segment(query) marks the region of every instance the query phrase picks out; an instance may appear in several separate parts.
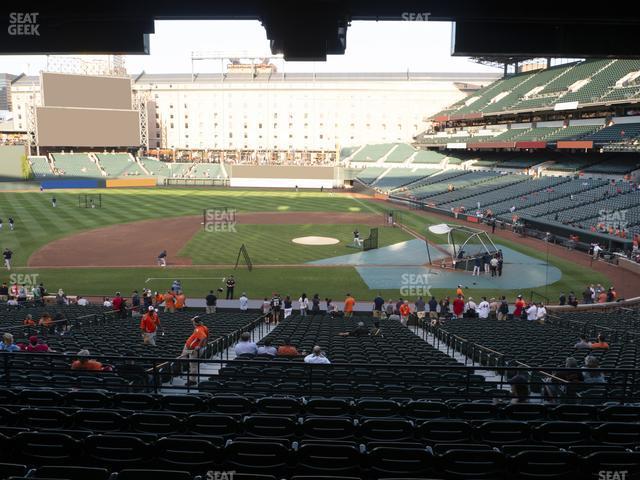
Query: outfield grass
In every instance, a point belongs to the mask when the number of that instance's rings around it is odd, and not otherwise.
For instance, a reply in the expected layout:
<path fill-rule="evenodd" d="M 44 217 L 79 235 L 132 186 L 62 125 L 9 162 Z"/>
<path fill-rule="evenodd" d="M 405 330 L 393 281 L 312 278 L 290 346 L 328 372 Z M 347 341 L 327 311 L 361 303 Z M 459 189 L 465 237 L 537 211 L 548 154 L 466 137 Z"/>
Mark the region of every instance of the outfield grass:
<path fill-rule="evenodd" d="M 252 190 L 159 188 L 85 191 L 25 192 L 0 192 L 0 216 L 5 224 L 0 236 L 0 248 L 8 247 L 15 252 L 14 263 L 16 273 L 35 273 L 52 290 L 63 287 L 67 292 L 88 295 L 112 294 L 117 290 L 125 292 L 146 287 L 163 290 L 174 277 L 181 278 L 190 296 L 202 296 L 233 271 L 207 268 L 194 268 L 32 269 L 23 268 L 30 254 L 52 240 L 97 227 L 140 220 L 202 214 L 203 209 L 221 207 L 233 208 L 241 212 L 281 211 L 358 212 L 382 214 L 387 208 L 384 204 L 323 192 L 263 191 Z M 204 232 L 197 234 L 181 253 L 192 257 L 195 263 L 234 263 L 240 243 L 246 243 L 254 263 L 297 263 L 354 252 L 343 245 L 323 247 L 294 246 L 290 241 L 292 237 L 311 235 L 333 236 L 347 243 L 351 241 L 353 225 L 238 225 L 239 235 L 212 238 Z M 246 290 L 252 298 L 268 296 L 274 291 L 295 296 L 303 292 L 341 299 L 348 290 L 361 299 L 370 299 L 377 293 L 369 290 L 353 267 L 312 268 L 308 267 L 291 267 L 274 269 L 257 267 L 251 274 L 245 270 L 237 270 L 238 290 Z M 608 278 L 592 270 L 550 255 L 549 263 L 561 269 L 564 275 L 559 282 L 535 290 L 555 300 L 560 293 L 572 290 L 579 292 L 589 283 L 609 284 Z M 443 223 L 425 212 L 402 212 L 402 221 L 437 244 L 443 239 L 426 231 L 428 224 Z M 78 208 L 78 194 L 102 194 L 103 209 Z M 380 228 L 382 246 L 405 240 L 409 237 L 398 229 Z M 544 261 L 546 257 L 546 251 L 532 251 L 518 244 L 517 240 L 501 239 L 501 244 Z M 500 291 L 474 289 L 472 294 L 479 296 L 529 294 L 518 290 Z M 16 230 L 9 233 L 6 221 L 10 215 L 16 220 Z M 435 289 L 431 292 L 437 296 L 453 294 L 452 289 Z M 386 297 L 397 298 L 398 290 L 382 291 Z M 59 206 L 54 210 L 50 202 L 52 196 L 56 197 Z M 367 233 L 370 227 L 360 225 L 360 232 Z M 168 277 L 164 279 L 147 281 L 149 277 Z"/>
<path fill-rule="evenodd" d="M 234 264 L 242 243 L 246 246 L 252 262 L 257 265 L 298 264 L 326 258 L 354 253 L 358 251 L 347 246 L 352 243 L 354 229 L 358 228 L 362 238 L 366 238 L 371 227 L 364 225 L 316 225 L 312 224 L 292 225 L 253 225 L 237 224 L 234 232 L 213 232 L 199 231 L 178 255 L 190 257 L 195 265 L 216 264 Z M 386 246 L 415 238 L 402 230 L 395 228 L 379 228 L 379 247 Z M 306 236 L 324 236 L 339 239 L 339 244 L 318 246 L 294 244 L 291 239 Z"/>

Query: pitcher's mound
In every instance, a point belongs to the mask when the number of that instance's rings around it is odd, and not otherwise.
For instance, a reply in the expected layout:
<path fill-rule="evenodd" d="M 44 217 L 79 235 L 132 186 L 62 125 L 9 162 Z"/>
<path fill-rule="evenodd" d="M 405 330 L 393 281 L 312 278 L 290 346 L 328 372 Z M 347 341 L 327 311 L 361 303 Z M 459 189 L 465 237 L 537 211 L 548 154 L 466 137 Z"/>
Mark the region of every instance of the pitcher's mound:
<path fill-rule="evenodd" d="M 329 237 L 313 236 L 307 236 L 305 237 L 300 237 L 292 239 L 292 242 L 295 243 L 305 245 L 331 245 L 339 243 L 339 239 Z"/>

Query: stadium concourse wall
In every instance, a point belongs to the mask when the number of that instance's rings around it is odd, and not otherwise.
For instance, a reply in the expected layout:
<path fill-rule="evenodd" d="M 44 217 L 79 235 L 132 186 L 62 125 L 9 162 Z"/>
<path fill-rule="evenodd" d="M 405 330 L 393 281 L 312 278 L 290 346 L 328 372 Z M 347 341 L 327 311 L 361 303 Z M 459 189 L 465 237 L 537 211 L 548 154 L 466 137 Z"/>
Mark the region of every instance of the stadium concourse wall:
<path fill-rule="evenodd" d="M 227 166 L 229 173 L 229 186 L 234 187 L 279 188 L 332 188 L 341 186 L 343 175 L 340 167 L 302 166 L 271 166 L 241 165 L 231 165 Z"/>

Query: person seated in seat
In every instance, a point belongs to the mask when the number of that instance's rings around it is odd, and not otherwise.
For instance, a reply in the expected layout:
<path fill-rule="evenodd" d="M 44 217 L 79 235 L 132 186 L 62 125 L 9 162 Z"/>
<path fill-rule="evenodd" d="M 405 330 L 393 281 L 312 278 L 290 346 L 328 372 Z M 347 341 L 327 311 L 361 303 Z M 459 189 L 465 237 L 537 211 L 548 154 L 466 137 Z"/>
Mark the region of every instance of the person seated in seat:
<path fill-rule="evenodd" d="M 602 372 L 584 371 L 583 370 L 582 375 L 585 383 L 606 383 L 606 380 Z M 598 360 L 595 356 L 589 355 L 584 360 L 585 366 L 582 368 L 587 369 L 596 369 L 600 367 Z"/>
<path fill-rule="evenodd" d="M 24 350 L 28 352 L 34 353 L 49 352 L 53 352 L 47 344 L 40 340 L 38 338 L 35 334 L 29 338 L 29 343 L 25 346 Z"/>
<path fill-rule="evenodd" d="M 568 371 L 554 372 L 553 375 L 559 379 L 566 381 L 568 383 L 563 383 L 550 377 L 543 377 L 544 387 L 544 398 L 549 401 L 554 401 L 562 394 L 566 395 L 569 399 L 575 397 L 575 391 L 578 385 L 584 381 L 581 373 L 578 368 L 578 364 L 576 359 L 572 357 L 568 357 L 565 362 L 564 368 L 575 368 L 575 371 Z"/>
<path fill-rule="evenodd" d="M 574 346 L 575 349 L 590 349 L 591 347 L 591 343 L 587 341 L 587 340 L 585 335 L 579 335 L 579 340 Z"/>
<path fill-rule="evenodd" d="M 374 323 L 374 327 L 372 328 L 370 332 L 370 336 L 375 337 L 384 337 L 380 328 L 380 325 L 378 321 L 377 321 L 375 322 Z"/>
<path fill-rule="evenodd" d="M 368 336 L 370 333 L 369 329 L 364 325 L 364 322 L 358 322 L 355 328 L 353 329 L 349 332 L 341 332 L 337 334 L 340 336 L 353 336 L 357 337 L 364 336 Z"/>
<path fill-rule="evenodd" d="M 276 356 L 277 352 L 276 348 L 272 346 L 272 342 L 270 338 L 265 338 L 263 341 L 263 345 L 259 347 L 258 346 L 257 353 L 259 355 L 263 355 Z"/>
<path fill-rule="evenodd" d="M 24 320 L 23 323 L 24 326 L 34 327 L 36 324 L 31 314 L 28 314 Z"/>
<path fill-rule="evenodd" d="M 14 336 L 10 333 L 5 333 L 2 337 L 2 342 L 0 342 L 0 351 L 9 352 L 16 352 L 21 350 L 19 346 L 14 343 Z"/>
<path fill-rule="evenodd" d="M 52 329 L 54 325 L 53 320 L 50 314 L 45 312 L 42 315 L 38 322 L 38 326 L 40 326 L 42 331 L 42 332 L 46 332 L 51 333 L 51 329 Z"/>
<path fill-rule="evenodd" d="M 311 354 L 307 355 L 304 359 L 304 363 L 315 364 L 329 364 L 331 363 L 324 353 L 321 349 L 321 347 L 316 345 L 313 349 Z"/>
<path fill-rule="evenodd" d="M 591 343 L 591 348 L 594 349 L 608 349 L 610 345 L 606 342 L 605 337 L 602 333 L 600 333 L 597 338 L 596 342 Z"/>
<path fill-rule="evenodd" d="M 89 350 L 83 349 L 78 352 L 78 359 L 71 363 L 71 370 L 81 370 L 100 371 L 103 369 L 103 365 L 99 362 L 95 360 L 89 358 L 90 354 Z"/>
<path fill-rule="evenodd" d="M 527 403 L 529 395 L 529 388 L 528 383 L 529 381 L 527 377 L 524 373 L 518 373 L 507 381 L 511 387 L 511 393 L 513 397 L 510 403 Z"/>
<path fill-rule="evenodd" d="M 234 351 L 235 351 L 236 356 L 244 355 L 245 354 L 249 354 L 253 355 L 257 354 L 257 347 L 256 343 L 251 341 L 251 334 L 248 332 L 244 332 L 241 336 L 239 341 L 235 347 Z"/>
<path fill-rule="evenodd" d="M 287 337 L 283 339 L 283 344 L 278 347 L 276 355 L 284 357 L 296 357 L 300 355 L 300 353 L 295 346 L 292 345 L 291 339 Z"/>

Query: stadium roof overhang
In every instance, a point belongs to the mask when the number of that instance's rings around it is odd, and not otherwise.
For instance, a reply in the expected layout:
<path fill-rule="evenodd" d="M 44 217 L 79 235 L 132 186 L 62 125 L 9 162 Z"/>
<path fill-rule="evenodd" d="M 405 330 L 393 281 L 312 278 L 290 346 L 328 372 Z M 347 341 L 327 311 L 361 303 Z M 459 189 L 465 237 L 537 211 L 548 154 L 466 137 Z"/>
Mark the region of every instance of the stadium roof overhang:
<path fill-rule="evenodd" d="M 388 0 L 219 0 L 205 2 L 201 0 L 166 1 L 114 0 L 107 2 L 66 3 L 37 0 L 19 2 L 6 2 L 0 7 L 3 26 L 0 41 L 0 53 L 149 53 L 148 34 L 153 33 L 155 19 L 240 19 L 261 21 L 266 30 L 273 53 L 283 53 L 288 60 L 324 60 L 328 54 L 341 54 L 345 52 L 348 25 L 355 20 L 382 21 L 454 21 L 453 54 L 476 56 L 539 57 L 543 56 L 579 58 L 593 56 L 640 57 L 640 44 L 637 40 L 637 30 L 640 23 L 639 6 L 633 3 L 590 8 L 587 4 L 577 5 L 572 2 L 509 2 L 461 0 L 454 1 Z"/>

